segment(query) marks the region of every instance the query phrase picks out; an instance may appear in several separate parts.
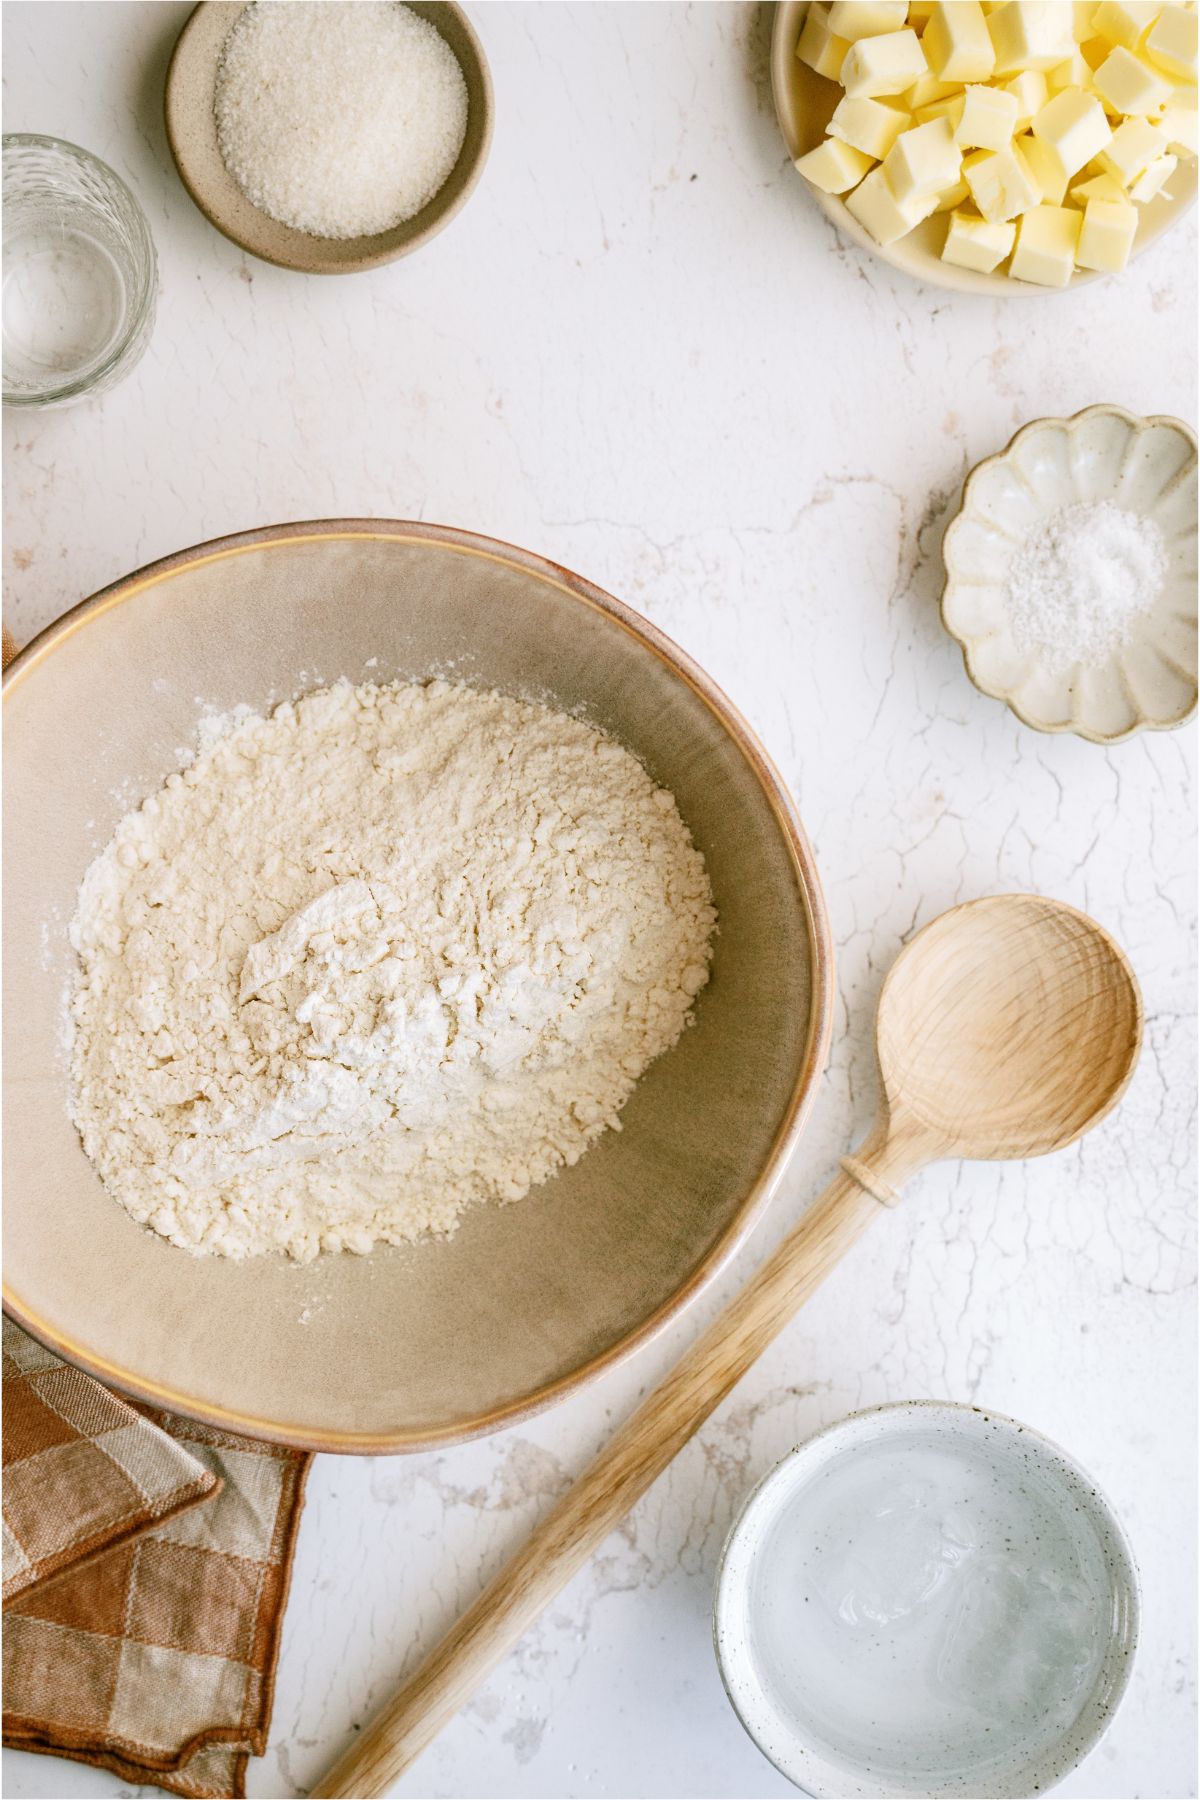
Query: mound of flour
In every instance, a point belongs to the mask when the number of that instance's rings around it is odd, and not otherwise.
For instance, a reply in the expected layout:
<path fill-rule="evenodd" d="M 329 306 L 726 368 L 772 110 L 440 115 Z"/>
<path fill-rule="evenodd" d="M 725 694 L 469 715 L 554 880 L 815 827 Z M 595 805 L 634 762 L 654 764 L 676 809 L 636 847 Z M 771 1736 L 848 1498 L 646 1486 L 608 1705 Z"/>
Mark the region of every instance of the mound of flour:
<path fill-rule="evenodd" d="M 572 1164 L 617 1115 L 646 1066 L 676 1041 L 707 975 L 715 917 L 705 868 L 670 794 L 655 785 L 633 756 L 593 727 L 544 707 L 437 681 L 424 685 L 338 685 L 261 715 L 222 720 L 193 762 L 124 819 L 85 875 L 70 936 L 80 961 L 72 1003 L 72 1111 L 85 1148 L 111 1194 L 138 1220 L 189 1250 L 243 1257 L 281 1249 L 300 1259 L 451 1230 L 468 1204 L 519 1199 L 563 1164 Z"/>

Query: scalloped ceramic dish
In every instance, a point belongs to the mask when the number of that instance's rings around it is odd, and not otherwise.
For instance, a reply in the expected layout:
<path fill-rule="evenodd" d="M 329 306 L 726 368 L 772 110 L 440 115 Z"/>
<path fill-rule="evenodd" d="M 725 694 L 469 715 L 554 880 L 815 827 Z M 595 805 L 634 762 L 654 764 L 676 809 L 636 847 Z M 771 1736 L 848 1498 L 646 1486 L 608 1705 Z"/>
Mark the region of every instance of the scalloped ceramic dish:
<path fill-rule="evenodd" d="M 1186 721 L 1197 704 L 1197 464 L 1195 435 L 1183 422 L 1168 416 L 1137 417 L 1113 406 L 1094 406 L 1068 419 L 1046 418 L 1023 427 L 1003 452 L 980 463 L 966 479 L 961 509 L 945 534 L 943 553 L 948 578 L 941 606 L 943 623 L 962 648 L 967 674 L 981 692 L 1005 702 L 1025 724 L 1045 732 L 1072 732 L 1092 742 L 1114 744 L 1143 729 L 1168 730 Z M 1035 651 L 1022 651 L 1015 645 L 1009 620 L 1006 578 L 1011 559 L 1025 536 L 1046 516 L 1071 503 L 1108 501 L 1156 520 L 1164 534 L 1169 566 L 1162 590 L 1152 609 L 1136 618 L 1126 640 L 1106 662 L 1055 670 Z"/>
<path fill-rule="evenodd" d="M 916 279 L 954 291 L 1017 297 L 1032 297 L 1071 291 L 1102 276 L 1093 271 L 1075 270 L 1067 289 L 1050 289 L 996 273 L 982 273 L 947 264 L 940 257 L 946 228 L 945 215 L 935 215 L 886 248 L 878 245 L 848 211 L 840 198 L 820 191 L 797 176 L 819 206 L 846 237 Z M 771 79 L 775 109 L 782 134 L 793 160 L 814 148 L 824 139 L 826 127 L 842 92 L 838 84 L 821 76 L 796 59 L 795 49 L 808 8 L 808 0 L 784 0 L 776 6 L 771 45 Z M 1160 196 L 1142 208 L 1131 256 L 1137 256 L 1192 207 L 1197 192 L 1197 163 L 1181 164 L 1171 179 L 1172 197 Z"/>

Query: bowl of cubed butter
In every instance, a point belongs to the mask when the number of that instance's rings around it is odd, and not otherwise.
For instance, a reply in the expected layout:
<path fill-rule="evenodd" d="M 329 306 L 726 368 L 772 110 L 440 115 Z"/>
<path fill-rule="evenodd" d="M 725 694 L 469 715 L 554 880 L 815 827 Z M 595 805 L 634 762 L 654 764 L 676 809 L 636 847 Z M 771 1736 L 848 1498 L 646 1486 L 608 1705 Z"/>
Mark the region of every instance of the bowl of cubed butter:
<path fill-rule="evenodd" d="M 776 8 L 772 44 L 772 85 L 778 119 L 790 153 L 820 206 L 847 236 L 918 279 L 957 290 L 1024 295 L 1056 291 L 1120 271 L 1189 208 L 1196 194 L 1197 15 L 1194 4 L 1156 4 L 1154 0 L 982 0 L 833 0 L 832 5 L 786 0 Z"/>

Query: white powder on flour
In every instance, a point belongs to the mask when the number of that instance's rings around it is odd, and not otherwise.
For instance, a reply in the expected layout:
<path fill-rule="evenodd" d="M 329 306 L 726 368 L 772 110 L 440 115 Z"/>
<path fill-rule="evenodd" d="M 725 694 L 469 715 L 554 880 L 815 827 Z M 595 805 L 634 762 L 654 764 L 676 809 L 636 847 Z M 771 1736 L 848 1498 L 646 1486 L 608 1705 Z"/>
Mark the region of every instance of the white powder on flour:
<path fill-rule="evenodd" d="M 217 74 L 214 104 L 220 152 L 227 167 L 250 201 L 282 223 L 317 236 L 340 239 L 383 232 L 412 217 L 433 198 L 454 169 L 466 134 L 468 95 L 460 64 L 436 28 L 403 5 L 387 0 L 258 0 L 243 12 L 230 32 Z"/>
<path fill-rule="evenodd" d="M 450 1230 L 471 1202 L 518 1199 L 611 1127 L 645 1067 L 678 1039 L 707 975 L 715 917 L 706 870 L 669 793 L 657 787 L 633 756 L 594 727 L 541 706 L 438 681 L 425 685 L 337 685 L 280 707 L 268 718 L 240 711 L 185 769 L 125 818 L 83 879 L 70 937 L 80 959 L 73 1001 L 73 1119 L 108 1190 L 133 1216 L 189 1250 L 241 1257 L 281 1249 L 300 1259 Z"/>
<path fill-rule="evenodd" d="M 1106 661 L 1128 636 L 1133 621 L 1150 608 L 1161 593 L 1168 563 L 1163 534 L 1156 520 L 1106 502 L 1074 504 L 1056 511 L 1040 522 L 1024 539 L 1010 565 L 1008 592 L 1013 638 L 1018 650 L 1038 652 L 1049 670 L 1059 672 L 1078 664 L 1093 665 Z"/>

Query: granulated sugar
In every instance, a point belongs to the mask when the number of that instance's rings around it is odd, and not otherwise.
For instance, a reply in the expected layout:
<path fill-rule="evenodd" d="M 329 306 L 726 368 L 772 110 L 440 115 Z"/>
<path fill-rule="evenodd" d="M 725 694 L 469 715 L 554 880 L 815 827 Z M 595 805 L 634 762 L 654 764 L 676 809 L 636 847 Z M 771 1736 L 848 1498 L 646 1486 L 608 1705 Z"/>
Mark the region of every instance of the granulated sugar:
<path fill-rule="evenodd" d="M 259 0 L 244 11 L 230 34 L 216 80 L 215 109 L 220 150 L 229 171 L 252 202 L 280 222 L 321 237 L 342 239 L 385 231 L 414 216 L 440 189 L 455 166 L 466 132 L 468 100 L 462 69 L 439 32 L 405 5 L 379 0 Z"/>
<path fill-rule="evenodd" d="M 1166 571 L 1166 554 L 1162 531 L 1154 520 L 1109 502 L 1073 504 L 1048 516 L 1027 536 L 1014 557 L 1009 573 L 1008 596 L 1013 638 L 1018 650 L 1038 652 L 1050 670 L 1059 671 L 1077 664 L 1095 665 L 1104 662 L 1126 639 L 1134 619 L 1147 611 L 1161 592 Z"/>

